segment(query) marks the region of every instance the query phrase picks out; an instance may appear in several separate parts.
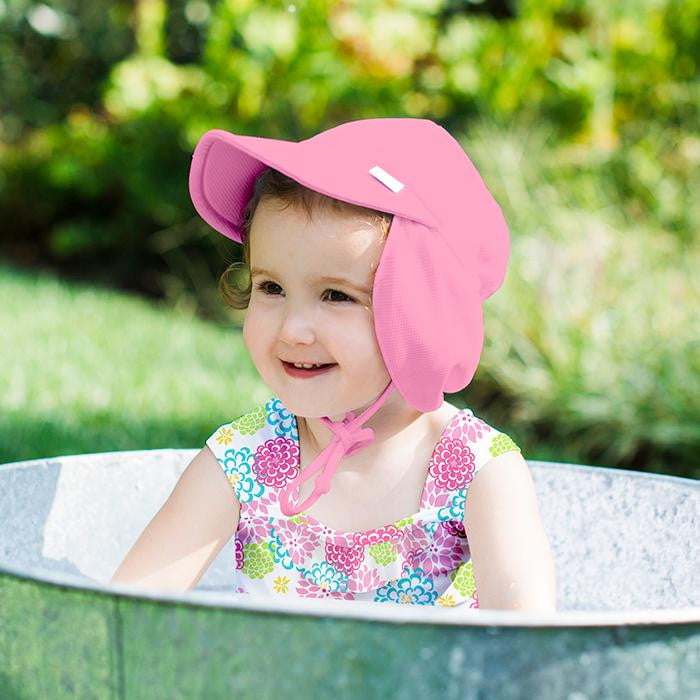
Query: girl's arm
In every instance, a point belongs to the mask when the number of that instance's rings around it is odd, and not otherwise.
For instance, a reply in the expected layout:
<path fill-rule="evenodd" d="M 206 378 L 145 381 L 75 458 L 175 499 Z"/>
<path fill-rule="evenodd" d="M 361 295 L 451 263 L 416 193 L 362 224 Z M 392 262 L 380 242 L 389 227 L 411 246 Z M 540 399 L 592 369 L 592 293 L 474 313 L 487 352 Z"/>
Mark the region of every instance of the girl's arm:
<path fill-rule="evenodd" d="M 556 612 L 556 574 L 549 542 L 540 518 L 534 484 L 526 462 L 519 451 L 510 451 L 493 458 L 480 469 L 468 487 L 465 511 L 465 526 L 471 554 L 480 610 L 486 608 L 543 612 Z"/>
<path fill-rule="evenodd" d="M 142 533 L 111 578 L 110 582 L 126 583 L 155 590 L 181 592 L 194 588 L 221 549 L 237 530 L 241 507 L 227 478 L 209 447 L 205 445 L 185 469 L 167 500 Z"/>

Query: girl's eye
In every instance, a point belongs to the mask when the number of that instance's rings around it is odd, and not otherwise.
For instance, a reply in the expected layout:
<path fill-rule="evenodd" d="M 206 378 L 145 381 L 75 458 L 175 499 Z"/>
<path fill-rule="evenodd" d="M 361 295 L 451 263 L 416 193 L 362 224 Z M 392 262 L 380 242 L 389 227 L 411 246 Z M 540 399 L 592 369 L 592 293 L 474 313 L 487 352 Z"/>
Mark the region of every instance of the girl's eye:
<path fill-rule="evenodd" d="M 276 295 L 276 293 L 268 291 L 270 285 L 274 287 L 280 287 L 276 283 L 269 281 L 264 281 L 257 283 L 256 288 L 261 291 L 265 294 L 269 296 Z M 343 298 L 334 300 L 330 299 L 328 300 L 334 303 L 349 301 L 351 302 L 354 301 L 352 298 L 337 290 L 330 289 L 325 291 L 327 291 L 331 294 L 335 294 L 339 295 Z"/>
<path fill-rule="evenodd" d="M 268 285 L 278 286 L 271 282 L 265 281 L 257 283 L 256 288 L 256 289 L 261 291 L 269 296 L 269 292 L 267 290 Z"/>

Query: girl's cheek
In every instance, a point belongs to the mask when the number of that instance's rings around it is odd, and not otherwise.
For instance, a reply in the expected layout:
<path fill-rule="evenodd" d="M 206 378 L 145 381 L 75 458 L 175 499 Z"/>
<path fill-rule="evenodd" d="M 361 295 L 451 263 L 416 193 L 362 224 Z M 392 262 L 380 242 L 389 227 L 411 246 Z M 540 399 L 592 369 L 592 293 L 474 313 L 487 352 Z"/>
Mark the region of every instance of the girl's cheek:
<path fill-rule="evenodd" d="M 242 336 L 245 345 L 249 352 L 254 344 L 254 340 L 256 336 L 256 328 L 257 322 L 255 313 L 251 313 L 250 307 L 244 319 L 242 331 Z"/>
<path fill-rule="evenodd" d="M 247 315 L 243 325 L 242 332 L 242 337 L 244 345 L 249 352 L 250 352 L 250 346 L 248 342 L 248 328 L 247 319 Z"/>

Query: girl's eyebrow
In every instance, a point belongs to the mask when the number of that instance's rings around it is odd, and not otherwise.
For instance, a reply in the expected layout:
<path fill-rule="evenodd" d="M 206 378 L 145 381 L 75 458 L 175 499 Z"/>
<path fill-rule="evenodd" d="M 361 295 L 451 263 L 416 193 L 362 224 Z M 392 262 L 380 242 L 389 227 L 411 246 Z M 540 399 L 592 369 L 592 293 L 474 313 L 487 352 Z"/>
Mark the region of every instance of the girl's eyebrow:
<path fill-rule="evenodd" d="M 322 276 L 317 278 L 317 281 L 323 283 L 330 283 L 346 285 L 366 294 L 369 294 L 369 290 L 363 286 L 345 278 L 334 276 Z M 251 270 L 251 278 L 260 275 L 273 277 L 277 277 L 277 275 L 263 268 L 253 267 Z"/>

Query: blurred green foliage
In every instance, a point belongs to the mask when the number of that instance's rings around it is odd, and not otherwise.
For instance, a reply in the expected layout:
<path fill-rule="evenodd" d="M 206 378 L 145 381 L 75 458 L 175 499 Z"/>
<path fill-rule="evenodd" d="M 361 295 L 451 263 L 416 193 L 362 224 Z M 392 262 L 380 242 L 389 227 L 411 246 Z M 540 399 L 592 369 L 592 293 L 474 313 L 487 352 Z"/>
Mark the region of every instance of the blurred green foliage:
<path fill-rule="evenodd" d="M 185 293 L 211 318 L 220 313 L 205 288 L 216 273 L 219 248 L 196 216 L 187 193 L 187 171 L 194 144 L 205 130 L 216 127 L 271 137 L 301 139 L 341 121 L 372 116 L 412 116 L 433 118 L 455 134 L 467 133 L 475 120 L 487 120 L 509 130 L 515 122 L 549 127 L 554 135 L 548 149 L 562 148 L 561 163 L 592 164 L 610 191 L 610 200 L 636 220 L 651 220 L 689 246 L 700 226 L 700 208 L 688 187 L 697 184 L 700 110 L 700 1 L 624 0 L 609 4 L 591 0 L 524 0 L 511 4 L 434 0 L 279 3 L 140 0 L 136 3 L 63 0 L 37 6 L 25 0 L 3 4 L 0 26 L 0 216 L 13 224 L 2 229 L 2 249 L 10 259 L 110 281 L 117 286 L 175 299 Z M 179 265 L 175 247 L 199 263 L 195 280 Z M 488 176 L 489 161 L 478 164 Z"/>
<path fill-rule="evenodd" d="M 192 150 L 204 130 L 217 127 L 245 134 L 299 140 L 346 120 L 383 116 L 428 117 L 443 125 L 461 142 L 503 208 L 514 242 L 507 283 L 485 312 L 499 332 L 488 329 L 481 378 L 467 389 L 476 401 L 515 411 L 541 441 L 579 440 L 589 459 L 641 466 L 665 458 L 698 465 L 699 428 L 697 282 L 700 170 L 700 0 L 492 0 L 322 1 L 256 3 L 251 0 L 104 1 L 58 0 L 43 4 L 0 0 L 0 239 L 3 257 L 18 265 L 52 270 L 161 299 L 174 308 L 221 322 L 240 319 L 226 311 L 216 293 L 216 278 L 241 250 L 199 220 L 188 196 L 187 177 Z"/>

